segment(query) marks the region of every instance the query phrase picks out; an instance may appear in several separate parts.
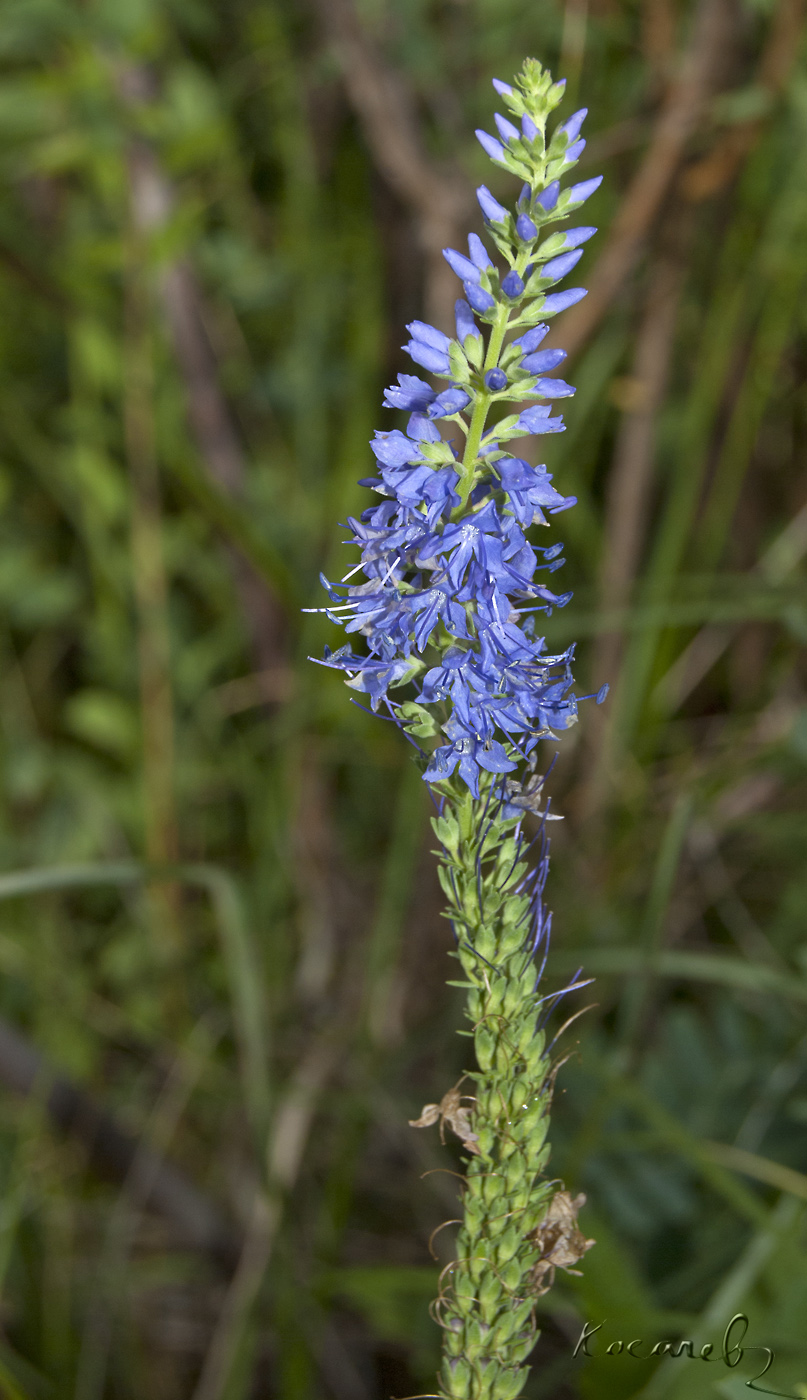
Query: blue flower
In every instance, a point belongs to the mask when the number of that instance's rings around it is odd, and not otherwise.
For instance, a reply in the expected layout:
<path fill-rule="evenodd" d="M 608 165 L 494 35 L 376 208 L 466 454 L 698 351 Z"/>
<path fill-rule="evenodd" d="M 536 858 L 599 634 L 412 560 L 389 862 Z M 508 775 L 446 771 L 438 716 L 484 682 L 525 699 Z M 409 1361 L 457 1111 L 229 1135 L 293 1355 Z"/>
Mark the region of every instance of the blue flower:
<path fill-rule="evenodd" d="M 533 467 L 522 458 L 504 457 L 497 460 L 496 469 L 509 500 L 509 504 L 520 524 L 525 528 L 534 523 L 546 524 L 543 507 L 554 513 L 570 508 L 576 503 L 576 496 L 563 497 L 551 484 L 553 476 L 548 473 L 545 466 Z"/>
<path fill-rule="evenodd" d="M 416 321 L 407 326 L 412 336 L 411 340 L 403 347 L 414 361 L 435 374 L 448 374 L 449 370 L 448 350 L 450 343 L 449 338 L 443 333 L 426 323 Z"/>
<path fill-rule="evenodd" d="M 535 349 L 541 342 L 549 331 L 549 326 L 542 324 L 538 324 L 513 341 L 514 345 L 520 347 L 525 354 L 529 353 Z"/>
<path fill-rule="evenodd" d="M 502 445 L 515 437 L 564 431 L 563 418 L 552 414 L 551 402 L 574 394 L 573 386 L 551 374 L 566 356 L 562 349 L 540 350 L 551 318 L 586 295 L 581 287 L 545 293 L 575 267 L 594 228 L 583 226 L 553 235 L 550 259 L 540 250 L 545 228 L 595 192 L 600 178 L 583 181 L 562 192 L 560 180 L 546 175 L 574 162 L 584 145 L 578 134 L 586 111 L 577 112 L 559 130 L 566 139 L 561 161 L 549 156 L 544 137 L 547 112 L 496 82 L 521 126 L 498 114 L 495 118 L 500 141 L 480 130 L 476 136 L 496 164 L 528 174 L 512 215 L 483 184 L 476 195 L 504 265 L 497 267 L 483 240 L 473 231 L 468 237 L 468 255 L 448 247 L 443 255 L 464 286 L 455 306 L 455 339 L 422 320 L 409 323 L 406 350 L 419 367 L 450 382 L 441 390 L 414 374 L 400 374 L 384 394 L 384 406 L 410 414 L 405 428 L 376 432 L 371 444 L 378 475 L 362 481 L 382 498 L 347 522 L 359 557 L 339 585 L 323 579 L 328 599 L 324 613 L 361 641 L 364 651 L 346 645 L 321 658 L 378 709 L 383 702 L 401 722 L 396 689 L 433 708 L 440 739 L 425 761 L 425 780 L 438 784 L 460 781 L 477 797 L 486 774 L 499 783 L 509 811 L 520 813 L 530 804 L 517 797 L 524 785 L 505 778 L 525 763 L 534 765 L 536 744 L 573 724 L 577 711 L 571 668 L 573 648 L 552 656 L 534 632 L 537 616 L 565 606 L 572 594 L 553 592 L 541 578 L 563 566 L 561 544 L 537 549 L 526 533 L 575 504 L 575 496 L 561 494 L 547 469 L 510 454 Z M 491 396 L 513 406 L 498 429 L 484 424 Z M 442 419 L 457 429 L 450 441 L 437 426 Z M 518 336 L 507 345 L 509 323 L 518 326 Z M 522 409 L 525 397 L 546 400 Z M 561 88 L 551 87 L 553 104 Z"/>
<path fill-rule="evenodd" d="M 502 290 L 507 297 L 513 300 L 518 299 L 522 294 L 524 290 L 524 282 L 521 276 L 513 269 L 504 277 L 501 284 Z"/>
<path fill-rule="evenodd" d="M 519 415 L 516 426 L 517 430 L 523 434 L 545 434 L 549 432 L 564 431 L 563 419 L 550 417 L 550 409 L 543 405 L 535 405 L 525 410 Z M 550 381 L 538 381 L 545 384 L 554 382 Z"/>
<path fill-rule="evenodd" d="M 567 248 L 574 248 L 586 241 L 597 232 L 597 227 L 587 226 L 577 228 L 564 231 L 564 236 Z"/>
<path fill-rule="evenodd" d="M 462 732 L 455 720 L 450 720 L 444 728 L 449 737 L 456 735 L 452 743 L 435 749 L 424 775 L 427 781 L 435 782 L 444 781 L 451 776 L 458 765 L 461 777 L 475 798 L 479 796 L 479 769 L 498 774 L 515 771 L 517 764 L 509 759 L 501 743 L 494 740 L 483 740 L 473 735 Z"/>
<path fill-rule="evenodd" d="M 414 376 L 405 374 L 398 374 L 398 385 L 387 388 L 384 395 L 384 406 L 412 411 L 424 411 L 433 401 L 436 396 L 430 385 Z"/>
<path fill-rule="evenodd" d="M 508 120 L 496 112 L 494 115 L 494 121 L 502 141 L 506 143 L 519 139 L 520 134 L 517 128 Z"/>
<path fill-rule="evenodd" d="M 570 144 L 574 142 L 582 126 L 584 120 L 588 112 L 587 108 L 580 109 L 559 126 L 558 130 L 565 133 Z"/>
<path fill-rule="evenodd" d="M 495 163 L 505 163 L 506 158 L 504 148 L 501 143 L 487 133 L 480 129 L 476 129 L 475 135 L 485 151 Z"/>
<path fill-rule="evenodd" d="M 426 411 L 430 419 L 454 416 L 468 406 L 470 402 L 470 396 L 465 390 L 458 387 L 451 387 L 435 397 Z"/>
<path fill-rule="evenodd" d="M 505 222 L 508 217 L 508 212 L 492 195 L 486 186 L 482 185 L 477 190 L 477 198 L 481 208 L 487 219 L 492 223 Z"/>
<path fill-rule="evenodd" d="M 554 180 L 545 188 L 537 198 L 537 202 L 543 210 L 550 212 L 556 207 L 560 191 L 560 181 Z"/>
<path fill-rule="evenodd" d="M 485 247 L 480 238 L 475 233 L 471 232 L 468 236 L 468 242 L 469 252 L 471 260 L 480 271 L 487 271 L 493 269 L 493 264 Z"/>
<path fill-rule="evenodd" d="M 524 356 L 521 361 L 521 368 L 535 374 L 541 374 L 554 368 L 566 358 L 566 352 L 559 348 L 553 348 Z"/>
<path fill-rule="evenodd" d="M 558 281 L 564 276 L 575 266 L 582 256 L 582 249 L 566 252 L 546 262 L 541 269 L 541 280 Z"/>
<path fill-rule="evenodd" d="M 466 281 L 463 285 L 466 298 L 474 310 L 483 315 L 491 311 L 495 306 L 495 299 L 491 294 L 472 282 Z"/>
<path fill-rule="evenodd" d="M 569 196 L 569 203 L 578 205 L 586 201 L 596 190 L 602 182 L 602 176 L 598 176 L 579 183 L 571 187 L 568 192 Z"/>
<path fill-rule="evenodd" d="M 443 249 L 443 256 L 456 274 L 463 282 L 469 281 L 476 284 L 480 281 L 480 270 L 477 265 L 464 255 L 452 249 Z"/>
<path fill-rule="evenodd" d="M 580 288 L 575 288 L 547 295 L 543 301 L 541 308 L 541 314 L 548 316 L 555 315 L 580 301 L 587 295 L 587 290 Z"/>
<path fill-rule="evenodd" d="M 472 310 L 468 303 L 462 299 L 458 299 L 455 304 L 455 320 L 458 340 L 462 345 L 468 335 L 474 336 L 479 334 Z"/>

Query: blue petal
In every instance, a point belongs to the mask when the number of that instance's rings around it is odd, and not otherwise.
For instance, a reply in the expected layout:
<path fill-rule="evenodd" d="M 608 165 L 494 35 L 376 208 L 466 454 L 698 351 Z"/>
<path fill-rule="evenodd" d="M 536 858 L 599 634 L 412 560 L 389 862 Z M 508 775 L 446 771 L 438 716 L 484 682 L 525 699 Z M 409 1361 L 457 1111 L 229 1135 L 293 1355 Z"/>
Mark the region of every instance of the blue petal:
<path fill-rule="evenodd" d="M 475 135 L 485 151 L 492 160 L 499 163 L 505 163 L 506 159 L 505 149 L 502 144 L 483 130 L 477 128 Z"/>
<path fill-rule="evenodd" d="M 583 108 L 571 115 L 565 122 L 561 124 L 558 130 L 565 133 L 570 144 L 574 142 L 582 126 L 584 120 L 588 112 L 588 108 Z"/>
<path fill-rule="evenodd" d="M 433 400 L 435 396 L 435 392 L 430 385 L 415 376 L 404 374 L 398 374 L 398 386 L 391 386 L 385 390 L 384 399 L 384 406 L 412 411 L 424 411 Z"/>
<path fill-rule="evenodd" d="M 477 199 L 484 214 L 491 222 L 505 222 L 508 217 L 508 212 L 492 195 L 487 186 L 483 185 L 476 190 Z"/>
<path fill-rule="evenodd" d="M 524 281 L 514 268 L 502 279 L 501 288 L 505 295 L 512 299 L 515 299 L 521 296 L 524 290 Z"/>
<path fill-rule="evenodd" d="M 458 339 L 462 345 L 468 335 L 478 335 L 478 329 L 471 308 L 465 300 L 459 298 L 455 304 L 455 315 L 457 335 Z"/>
<path fill-rule="evenodd" d="M 538 351 L 534 354 L 526 355 L 521 362 L 521 368 L 525 369 L 532 373 L 542 374 L 554 368 L 566 358 L 566 352 L 560 348 Z"/>
<path fill-rule="evenodd" d="M 549 328 L 547 325 L 540 324 L 530 329 L 512 343 L 520 347 L 525 355 L 536 349 L 548 332 Z"/>
<path fill-rule="evenodd" d="M 583 254 L 581 249 L 565 252 L 547 262 L 541 270 L 541 277 L 557 281 L 568 273 L 579 261 Z"/>
<path fill-rule="evenodd" d="M 602 182 L 602 176 L 598 176 L 579 183 L 569 188 L 570 203 L 580 204 L 586 201 L 596 190 Z"/>
<path fill-rule="evenodd" d="M 502 141 L 506 143 L 512 140 L 518 140 L 520 133 L 513 123 L 496 112 L 493 117 Z"/>
<path fill-rule="evenodd" d="M 479 286 L 475 286 L 471 281 L 464 283 L 464 289 L 467 300 L 478 313 L 484 314 L 490 311 L 495 305 L 494 299 L 489 293 Z"/>
<path fill-rule="evenodd" d="M 571 396 L 576 392 L 575 388 L 561 379 L 551 378 L 542 378 L 537 381 L 535 392 L 548 399 L 556 399 Z"/>
<path fill-rule="evenodd" d="M 485 247 L 478 235 L 472 232 L 468 236 L 468 242 L 470 257 L 475 266 L 482 271 L 486 271 L 493 268 L 493 264 Z"/>
<path fill-rule="evenodd" d="M 547 295 L 541 307 L 541 315 L 552 315 L 557 314 L 580 301 L 587 295 L 586 289 L 578 288 L 574 288 Z"/>
<path fill-rule="evenodd" d="M 553 180 L 537 198 L 536 202 L 547 212 L 553 210 L 556 206 L 560 190 L 560 184 L 558 180 Z"/>
<path fill-rule="evenodd" d="M 463 282 L 468 281 L 478 283 L 480 278 L 480 270 L 468 257 L 451 248 L 442 250 L 443 255 L 451 268 Z"/>
<path fill-rule="evenodd" d="M 450 344 L 449 337 L 439 330 L 427 323 L 417 320 L 407 325 L 406 329 L 412 334 L 413 338 L 420 340 L 433 347 L 447 352 Z"/>
<path fill-rule="evenodd" d="M 448 355 L 421 340 L 412 340 L 403 347 L 414 361 L 433 373 L 446 375 L 449 371 L 449 362 Z"/>
<path fill-rule="evenodd" d="M 586 241 L 597 232 L 596 227 L 590 226 L 583 226 L 578 228 L 566 230 L 564 235 L 567 248 L 574 248 Z"/>

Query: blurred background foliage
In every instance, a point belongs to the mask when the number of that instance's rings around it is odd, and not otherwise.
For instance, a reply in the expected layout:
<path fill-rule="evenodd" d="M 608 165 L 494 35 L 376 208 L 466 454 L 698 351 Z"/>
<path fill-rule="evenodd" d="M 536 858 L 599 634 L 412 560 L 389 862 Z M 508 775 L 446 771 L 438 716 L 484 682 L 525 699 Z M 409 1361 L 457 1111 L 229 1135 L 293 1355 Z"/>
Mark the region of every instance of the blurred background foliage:
<path fill-rule="evenodd" d="M 554 1119 L 553 1171 L 589 1198 L 582 1224 L 597 1240 L 580 1279 L 563 1277 L 541 1304 L 545 1325 L 527 1395 L 556 1400 L 741 1396 L 751 1365 L 573 1356 L 583 1319 L 604 1324 L 593 1349 L 619 1338 L 714 1341 L 737 1309 L 778 1359 L 762 1385 L 794 1396 L 807 1379 L 807 936 L 806 401 L 807 94 L 801 0 L 229 0 L 5 0 L 0 18 L 0 860 L 0 1391 L 11 1400 L 379 1400 L 431 1389 L 439 1337 L 426 1309 L 451 1250 L 451 1227 L 429 1238 L 456 1210 L 456 1147 L 407 1128 L 425 1101 L 439 1099 L 467 1064 L 430 847 L 428 800 L 397 732 L 353 708 L 337 677 L 308 663 L 335 631 L 317 615 L 319 568 L 339 576 L 348 566 L 336 522 L 361 509 L 381 388 L 406 364 L 399 349 L 404 321 L 423 314 L 449 329 L 454 287 L 438 251 L 479 223 L 472 191 L 481 178 L 510 199 L 470 134 L 491 120 L 491 76 L 510 77 L 528 53 L 545 61 L 592 110 L 583 174 L 606 173 L 590 212 L 602 230 L 584 266 L 590 296 L 560 323 L 578 393 L 546 461 L 580 506 L 560 521 L 575 601 L 546 624 L 553 643 L 578 637 L 581 685 L 612 681 L 611 699 L 565 739 L 553 775 L 553 985 L 580 965 L 597 978 L 593 1007 L 568 1031 Z"/>

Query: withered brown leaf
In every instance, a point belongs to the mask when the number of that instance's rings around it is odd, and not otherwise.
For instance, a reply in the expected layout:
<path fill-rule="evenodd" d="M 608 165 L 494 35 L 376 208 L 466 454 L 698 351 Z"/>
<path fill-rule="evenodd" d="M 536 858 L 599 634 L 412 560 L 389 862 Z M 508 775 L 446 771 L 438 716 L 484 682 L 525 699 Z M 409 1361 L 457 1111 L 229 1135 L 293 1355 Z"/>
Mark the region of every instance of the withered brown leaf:
<path fill-rule="evenodd" d="M 458 1084 L 443 1096 L 439 1104 L 426 1104 L 418 1120 L 408 1120 L 411 1127 L 422 1128 L 432 1126 L 439 1118 L 441 1142 L 445 1143 L 445 1124 L 447 1123 L 471 1153 L 479 1156 L 478 1135 L 473 1132 L 470 1123 L 470 1108 L 463 1106 Z"/>
<path fill-rule="evenodd" d="M 573 1198 L 568 1191 L 562 1190 L 556 1193 L 551 1202 L 546 1217 L 530 1237 L 542 1253 L 533 1269 L 531 1279 L 535 1291 L 539 1296 L 549 1290 L 554 1280 L 555 1269 L 559 1267 L 572 1274 L 579 1275 L 579 1270 L 572 1268 L 595 1243 L 594 1239 L 587 1239 L 577 1226 L 577 1215 L 587 1199 L 582 1193 Z"/>

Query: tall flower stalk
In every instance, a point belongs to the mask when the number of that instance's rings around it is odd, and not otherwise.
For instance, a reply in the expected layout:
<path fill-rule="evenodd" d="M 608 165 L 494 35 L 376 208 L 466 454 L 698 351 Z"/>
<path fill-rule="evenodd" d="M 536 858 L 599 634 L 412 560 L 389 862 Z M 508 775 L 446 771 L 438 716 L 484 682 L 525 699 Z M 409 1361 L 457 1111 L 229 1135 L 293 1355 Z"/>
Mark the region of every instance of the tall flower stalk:
<path fill-rule="evenodd" d="M 432 823 L 440 844 L 440 877 L 456 942 L 477 1064 L 465 1077 L 473 1094 L 450 1088 L 440 1104 L 428 1105 L 412 1126 L 449 1125 L 469 1152 L 455 1260 L 443 1271 L 435 1313 L 445 1335 L 439 1394 L 446 1400 L 514 1400 L 523 1390 L 536 1334 L 534 1299 L 550 1285 L 556 1267 L 572 1268 L 589 1245 L 576 1227 L 577 1201 L 547 1177 L 549 1108 L 557 1065 L 546 1029 L 547 1017 L 573 985 L 550 995 L 541 986 L 552 922 L 542 899 L 548 868 L 547 807 L 541 805 L 540 741 L 557 739 L 578 718 L 571 669 L 574 646 L 552 655 L 536 629 L 536 618 L 566 604 L 572 595 L 552 592 L 545 579 L 563 565 L 561 543 L 539 546 L 527 533 L 576 503 L 559 492 L 546 469 L 512 453 L 507 443 L 564 429 L 553 403 L 575 391 L 552 373 L 566 356 L 561 349 L 540 349 L 551 318 L 584 297 L 584 289 L 551 290 L 573 270 L 594 227 L 564 225 L 599 186 L 601 176 L 561 188 L 586 144 L 580 137 L 585 109 L 546 130 L 565 88 L 531 58 L 512 86 L 493 80 L 509 116 L 495 115 L 498 137 L 476 132 L 492 161 L 524 182 L 513 209 L 501 205 L 484 184 L 477 191 L 489 241 L 470 233 L 467 252 L 444 251 L 465 292 L 456 304 L 456 337 L 418 320 L 409 326 L 408 355 L 447 388 L 404 373 L 385 394 L 384 405 L 410 413 L 406 430 L 379 431 L 371 445 L 379 474 L 363 482 L 384 499 L 349 522 L 361 559 L 338 586 L 322 578 L 331 602 L 326 615 L 366 641 L 361 651 L 347 644 L 321 659 L 407 732 L 439 810 Z M 538 820 L 532 840 L 522 828 L 528 812 Z"/>

